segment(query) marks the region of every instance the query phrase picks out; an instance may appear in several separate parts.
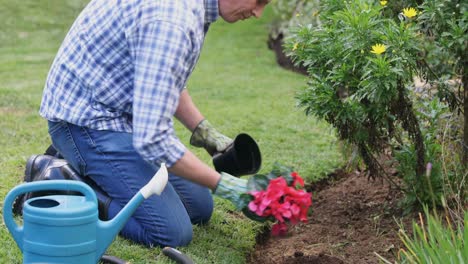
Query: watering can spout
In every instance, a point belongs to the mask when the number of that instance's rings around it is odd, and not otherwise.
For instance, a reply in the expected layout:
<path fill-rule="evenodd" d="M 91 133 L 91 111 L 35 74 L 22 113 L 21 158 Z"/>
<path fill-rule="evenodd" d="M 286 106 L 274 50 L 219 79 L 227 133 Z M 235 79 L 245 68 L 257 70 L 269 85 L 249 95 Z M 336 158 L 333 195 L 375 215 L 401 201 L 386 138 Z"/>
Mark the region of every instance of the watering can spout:
<path fill-rule="evenodd" d="M 100 257 L 104 254 L 106 250 L 131 216 L 142 202 L 149 197 L 154 194 L 160 195 L 166 186 L 168 179 L 168 171 L 163 162 L 160 168 L 150 181 L 137 193 L 115 217 L 108 221 L 98 221 L 97 235 L 98 248 L 96 256 L 98 257 L 96 261 L 99 261 Z"/>

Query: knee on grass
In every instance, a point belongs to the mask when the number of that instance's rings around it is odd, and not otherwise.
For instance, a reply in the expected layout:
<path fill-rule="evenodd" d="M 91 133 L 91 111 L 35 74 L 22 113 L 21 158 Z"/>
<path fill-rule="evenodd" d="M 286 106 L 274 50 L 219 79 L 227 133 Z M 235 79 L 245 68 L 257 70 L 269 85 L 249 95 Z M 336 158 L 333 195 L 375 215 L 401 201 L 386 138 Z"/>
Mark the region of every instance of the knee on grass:
<path fill-rule="evenodd" d="M 152 247 L 154 246 L 158 246 L 162 247 L 167 246 L 173 247 L 186 246 L 192 241 L 193 235 L 193 230 L 191 224 L 180 225 L 172 224 L 163 228 L 154 228 L 150 230 L 146 230 L 143 243 L 148 246 Z"/>

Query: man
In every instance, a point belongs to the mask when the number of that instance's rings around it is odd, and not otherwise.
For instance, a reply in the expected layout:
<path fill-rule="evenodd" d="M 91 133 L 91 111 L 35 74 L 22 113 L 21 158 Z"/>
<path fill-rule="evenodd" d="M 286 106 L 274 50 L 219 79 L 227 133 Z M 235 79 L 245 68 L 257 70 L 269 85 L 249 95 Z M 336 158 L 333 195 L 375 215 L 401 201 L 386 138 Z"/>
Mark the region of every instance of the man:
<path fill-rule="evenodd" d="M 240 194 L 246 191 L 246 180 L 237 178 L 225 173 L 219 173 L 201 161 L 181 143 L 174 133 L 173 116 L 192 132 L 190 143 L 197 147 L 203 147 L 211 154 L 225 150 L 232 140 L 218 132 L 203 116 L 192 101 L 185 85 L 198 59 L 209 25 L 220 17 L 231 23 L 254 16 L 258 18 L 269 0 L 129 0 L 123 1 L 91 0 L 72 26 L 57 54 L 47 78 L 40 110 L 40 114 L 48 120 L 49 130 L 53 145 L 75 170 L 91 179 L 113 199 L 108 214 L 112 218 L 129 200 L 154 175 L 160 164 L 165 163 L 170 173 L 169 183 L 161 196 L 153 196 L 142 204 L 121 232 L 123 236 L 145 245 L 174 246 L 188 245 L 192 238 L 192 224 L 206 223 L 212 214 L 213 206 L 212 193 L 237 203 Z"/>

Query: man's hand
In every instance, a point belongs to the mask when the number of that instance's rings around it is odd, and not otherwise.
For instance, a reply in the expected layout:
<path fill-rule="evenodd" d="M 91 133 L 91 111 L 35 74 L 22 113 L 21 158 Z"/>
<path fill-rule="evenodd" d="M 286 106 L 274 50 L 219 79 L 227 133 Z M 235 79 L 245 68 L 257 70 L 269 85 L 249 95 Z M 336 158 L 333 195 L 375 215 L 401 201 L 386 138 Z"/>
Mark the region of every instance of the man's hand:
<path fill-rule="evenodd" d="M 250 219 L 255 221 L 262 222 L 268 220 L 264 217 L 260 217 L 253 212 L 249 210 L 245 201 L 241 197 L 241 195 L 246 194 L 248 189 L 247 186 L 248 180 L 236 177 L 224 172 L 221 172 L 221 178 L 216 188 L 213 193 L 219 197 L 226 199 L 230 201 L 235 205 L 237 210 L 242 210 L 243 214 Z"/>
<path fill-rule="evenodd" d="M 238 210 L 242 209 L 241 195 L 247 193 L 247 180 L 236 177 L 224 172 L 221 172 L 221 178 L 216 188 L 213 192 L 216 195 L 222 198 L 226 199 L 230 201 L 235 205 Z"/>
<path fill-rule="evenodd" d="M 190 139 L 190 144 L 196 147 L 203 147 L 212 157 L 215 153 L 219 153 L 225 151 L 226 149 L 233 141 L 232 139 L 222 134 L 213 127 L 208 121 L 209 120 L 203 119 L 194 130 Z"/>

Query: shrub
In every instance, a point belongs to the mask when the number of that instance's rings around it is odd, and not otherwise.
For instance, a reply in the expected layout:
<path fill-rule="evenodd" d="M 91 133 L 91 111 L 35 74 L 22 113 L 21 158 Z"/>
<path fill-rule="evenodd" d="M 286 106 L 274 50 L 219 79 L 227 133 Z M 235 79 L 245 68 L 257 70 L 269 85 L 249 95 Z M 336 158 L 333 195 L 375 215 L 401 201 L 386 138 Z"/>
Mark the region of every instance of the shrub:
<path fill-rule="evenodd" d="M 361 0 L 349 2 L 335 1 L 327 1 L 321 14 L 323 26 L 317 27 L 308 26 L 300 28 L 287 44 L 293 58 L 308 67 L 310 79 L 308 85 L 298 96 L 299 103 L 305 110 L 307 114 L 312 114 L 324 119 L 336 128 L 341 139 L 355 144 L 372 175 L 383 174 L 381 166 L 376 158 L 389 146 L 397 127 L 401 126 L 414 146 L 417 154 L 413 167 L 415 175 L 423 175 L 425 166 L 423 138 L 410 96 L 410 89 L 414 77 L 421 71 L 417 61 L 421 41 L 412 21 L 403 21 L 398 23 L 381 15 L 383 7 L 370 1 Z"/>
<path fill-rule="evenodd" d="M 297 94 L 298 103 L 308 115 L 314 115 L 325 120 L 335 127 L 340 138 L 357 147 L 360 156 L 373 176 L 386 174 L 379 158 L 391 148 L 393 157 L 398 161 L 400 173 L 404 179 L 407 205 L 421 204 L 440 205 L 442 196 L 458 194 L 458 201 L 466 201 L 466 173 L 452 173 L 441 159 L 447 145 L 442 136 L 444 122 L 440 122 L 441 116 L 452 116 L 450 110 L 461 109 L 462 103 L 450 83 L 467 83 L 467 81 L 455 82 L 448 80 L 461 76 L 465 78 L 466 73 L 461 65 L 467 65 L 466 56 L 467 35 L 466 4 L 449 4 L 444 0 L 433 0 L 422 3 L 422 8 L 403 6 L 410 3 L 419 4 L 423 1 L 372 1 L 368 0 L 348 1 L 327 0 L 321 2 L 318 10 L 320 19 L 319 23 L 301 25 L 293 30 L 284 47 L 296 63 L 306 66 L 310 77 L 307 85 Z M 441 5 L 447 9 L 459 8 L 450 19 L 446 13 L 444 22 L 439 22 Z M 414 81 L 420 77 L 427 84 L 417 88 Z M 452 156 L 460 163 L 455 172 L 462 170 L 466 163 Z M 432 164 L 430 172 L 425 173 L 427 161 Z M 456 186 L 456 190 L 447 188 L 447 186 Z M 429 93 L 436 93 L 437 99 Z M 418 96 L 422 91 L 426 96 Z"/>
<path fill-rule="evenodd" d="M 426 173 L 424 179 L 420 179 L 414 172 L 413 167 L 416 155 L 413 145 L 399 144 L 394 151 L 398 164 L 398 170 L 404 172 L 402 176 L 406 189 L 406 195 L 403 204 L 406 209 L 411 209 L 411 205 L 416 204 L 431 204 L 433 208 L 442 205 L 442 201 L 440 198 L 444 193 L 444 176 L 442 172 L 442 165 L 441 156 L 443 147 L 439 137 L 442 133 L 444 117 L 450 114 L 447 105 L 439 101 L 437 97 L 429 101 L 417 101 L 416 105 L 417 109 L 417 117 L 420 122 L 422 134 L 424 139 L 425 151 L 425 159 L 429 162 L 426 168 Z"/>
<path fill-rule="evenodd" d="M 430 69 L 425 76 L 429 83 L 437 87 L 439 97 L 447 101 L 453 109 L 464 114 L 464 120 L 463 135 L 459 142 L 463 155 L 461 162 L 466 170 L 468 167 L 468 72 L 467 68 L 468 64 L 467 48 L 468 44 L 468 1 L 438 0 L 425 0 L 421 6 L 421 14 L 418 20 L 420 29 L 427 37 L 425 43 L 425 51 L 423 58 L 424 61 Z"/>

